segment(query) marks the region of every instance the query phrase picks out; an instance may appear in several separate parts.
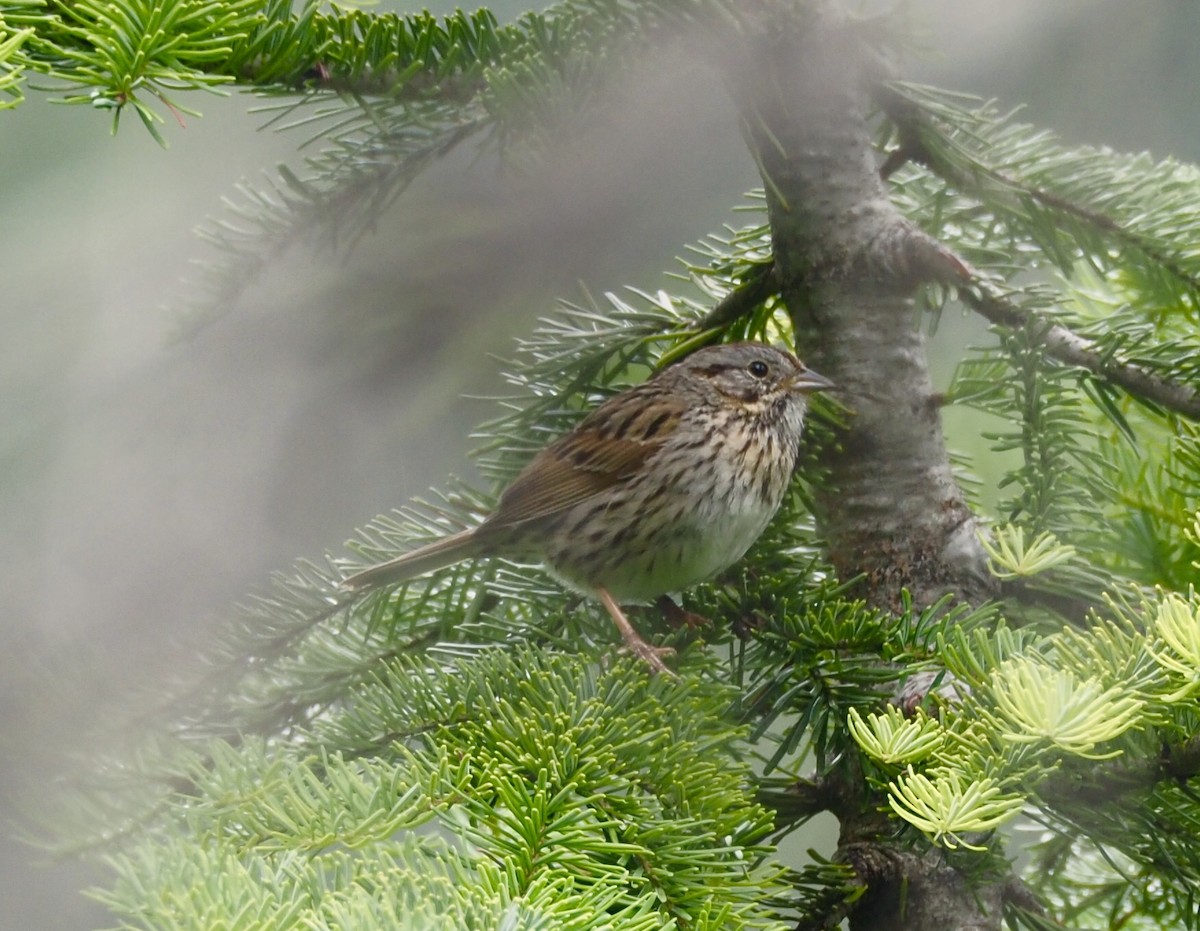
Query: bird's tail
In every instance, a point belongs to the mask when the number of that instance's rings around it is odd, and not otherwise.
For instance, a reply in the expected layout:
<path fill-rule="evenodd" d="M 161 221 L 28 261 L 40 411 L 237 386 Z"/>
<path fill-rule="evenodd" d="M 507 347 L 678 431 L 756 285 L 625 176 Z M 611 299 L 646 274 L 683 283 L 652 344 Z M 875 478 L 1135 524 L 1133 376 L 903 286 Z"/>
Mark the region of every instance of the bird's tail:
<path fill-rule="evenodd" d="M 406 580 L 480 554 L 474 527 L 441 539 L 388 561 L 361 571 L 343 580 L 339 587 L 344 591 L 355 593 Z"/>

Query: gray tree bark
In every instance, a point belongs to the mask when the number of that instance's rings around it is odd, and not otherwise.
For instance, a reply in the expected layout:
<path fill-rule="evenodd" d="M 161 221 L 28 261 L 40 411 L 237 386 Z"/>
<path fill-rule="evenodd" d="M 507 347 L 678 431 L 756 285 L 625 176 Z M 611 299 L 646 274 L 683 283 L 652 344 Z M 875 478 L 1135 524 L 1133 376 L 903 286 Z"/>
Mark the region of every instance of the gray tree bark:
<path fill-rule="evenodd" d="M 747 137 L 765 183 L 779 289 L 794 323 L 800 356 L 839 385 L 839 398 L 850 410 L 849 423 L 819 455 L 829 477 L 815 493 L 816 516 L 842 578 L 864 575 L 861 594 L 874 606 L 896 610 L 906 589 L 920 608 L 948 594 L 959 602 L 978 603 L 994 594 L 977 535 L 977 524 L 953 478 L 942 432 L 939 399 L 932 389 L 924 340 L 917 324 L 913 295 L 927 281 L 953 282 L 966 274 L 953 255 L 902 217 L 890 203 L 878 168 L 871 124 L 871 83 L 882 79 L 882 65 L 851 27 L 783 0 L 761 0 L 751 14 L 731 83 Z M 833 793 L 841 828 L 838 857 L 852 865 L 869 891 L 850 918 L 853 931 L 995 931 L 1000 928 L 1006 880 L 968 881 L 937 855 L 922 856 L 889 842 L 878 804 L 849 765 Z"/>

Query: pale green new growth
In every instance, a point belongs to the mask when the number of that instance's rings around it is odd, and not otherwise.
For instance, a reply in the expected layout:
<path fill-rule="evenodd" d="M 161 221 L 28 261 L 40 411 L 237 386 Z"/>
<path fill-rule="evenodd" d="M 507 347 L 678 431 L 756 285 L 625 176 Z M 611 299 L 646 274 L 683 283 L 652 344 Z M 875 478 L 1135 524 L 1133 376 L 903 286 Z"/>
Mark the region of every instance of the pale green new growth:
<path fill-rule="evenodd" d="M 917 762 L 937 753 L 944 746 L 944 737 L 939 723 L 918 709 L 913 717 L 907 718 L 896 706 L 889 706 L 883 714 L 871 713 L 864 718 L 855 707 L 851 709 L 847 721 L 850 732 L 860 747 L 873 759 L 882 764 L 901 765 Z"/>
<path fill-rule="evenodd" d="M 952 769 L 936 771 L 933 779 L 911 769 L 888 784 L 888 803 L 897 815 L 949 849 L 963 847 L 977 851 L 986 850 L 986 845 L 970 843 L 962 835 L 993 830 L 1016 815 L 1024 805 L 1024 798 L 1006 794 L 989 778 L 971 779 Z"/>
<path fill-rule="evenodd" d="M 1154 658 L 1164 669 L 1173 674 L 1172 682 L 1183 682 L 1163 700 L 1175 702 L 1192 697 L 1200 690 L 1200 605 L 1194 588 L 1189 590 L 1186 598 L 1174 593 L 1162 593 L 1155 615 L 1153 630 L 1163 642 L 1162 648 L 1150 648 Z"/>
<path fill-rule="evenodd" d="M 1075 558 L 1075 547 L 1060 544 L 1052 533 L 1042 532 L 1026 546 L 1024 527 L 1007 525 L 993 529 L 990 536 L 985 533 L 980 533 L 980 541 L 991 560 L 990 571 L 999 578 L 1007 580 L 1037 575 Z"/>
<path fill-rule="evenodd" d="M 1045 740 L 1072 754 L 1092 759 L 1101 759 L 1118 755 L 1120 749 L 1099 755 L 1092 752 L 1097 745 L 1114 740 L 1139 719 L 1144 703 L 1118 687 L 1105 688 L 1095 679 L 1080 681 L 1068 670 L 1054 668 L 1042 661 L 1027 656 L 1010 660 L 996 670 L 989 684 L 1002 722 L 1001 739 L 1018 743 L 1030 743 Z"/>

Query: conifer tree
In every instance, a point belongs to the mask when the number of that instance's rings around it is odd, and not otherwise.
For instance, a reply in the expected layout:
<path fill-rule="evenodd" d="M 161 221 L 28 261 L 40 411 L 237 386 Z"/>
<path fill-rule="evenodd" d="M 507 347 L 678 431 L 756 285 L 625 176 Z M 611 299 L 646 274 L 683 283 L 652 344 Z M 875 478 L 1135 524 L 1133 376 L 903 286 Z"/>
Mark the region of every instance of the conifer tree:
<path fill-rule="evenodd" d="M 237 613 L 134 748 L 113 746 L 93 783 L 62 803 L 79 817 L 64 835 L 112 865 L 112 883 L 96 893 L 126 928 L 832 929 L 927 931 L 1083 928 L 1200 928 L 1200 596 L 1193 587 L 1200 558 L 1200 174 L 1194 166 L 1066 144 L 988 104 L 905 82 L 894 62 L 905 41 L 898 17 L 854 17 L 812 0 L 570 0 L 504 25 L 485 10 L 438 18 L 266 0 L 0 0 L 0 95 L 16 105 L 26 84 L 51 81 L 63 100 L 135 115 L 153 135 L 198 90 L 241 86 L 275 98 L 283 120 L 312 119 L 324 146 L 306 168 L 247 200 L 238 226 L 212 232 L 223 257 L 193 296 L 195 314 L 221 304 L 295 231 L 322 224 L 358 234 L 426 167 L 465 146 L 536 159 L 547 137 L 587 114 L 599 88 L 630 63 L 673 47 L 707 58 L 726 85 L 763 184 L 747 226 L 697 243 L 676 291 L 564 305 L 520 341 L 508 405 L 481 432 L 482 487 L 452 486 L 368 524 L 347 552 L 282 573 Z M 745 561 L 685 595 L 711 627 L 675 630 L 648 613 L 641 620 L 677 650 L 675 681 L 617 657 L 607 619 L 530 568 L 496 559 L 458 565 L 350 602 L 337 589 L 344 575 L 476 521 L 529 456 L 599 399 L 702 344 L 751 337 L 787 343 L 842 390 L 814 413 L 793 493 Z M 993 338 L 962 358 L 949 392 L 932 391 L 923 327 L 950 306 L 985 317 Z M 995 495 L 983 494 L 942 436 L 942 410 L 951 404 L 991 414 L 990 453 L 1012 462 Z M 839 823 L 837 850 L 800 861 L 776 851 L 775 841 L 828 811 Z"/>

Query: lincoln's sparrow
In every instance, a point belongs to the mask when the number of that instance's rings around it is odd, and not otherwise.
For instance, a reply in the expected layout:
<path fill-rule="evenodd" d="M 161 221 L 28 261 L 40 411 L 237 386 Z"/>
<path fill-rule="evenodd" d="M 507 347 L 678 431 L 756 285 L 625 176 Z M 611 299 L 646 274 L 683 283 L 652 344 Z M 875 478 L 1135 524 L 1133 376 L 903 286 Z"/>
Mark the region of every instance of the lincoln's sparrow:
<path fill-rule="evenodd" d="M 520 562 L 541 562 L 569 587 L 603 602 L 629 647 L 655 670 L 667 672 L 657 652 L 640 638 L 618 606 L 619 601 L 646 601 L 710 578 L 740 558 L 761 533 L 781 503 L 796 460 L 808 392 L 831 387 L 829 380 L 805 368 L 795 356 L 763 344 L 746 342 L 704 348 L 602 404 L 572 430 L 541 451 L 502 493 L 496 510 L 477 527 L 450 536 L 345 579 L 342 589 L 356 591 L 401 581 L 467 558 L 498 555 Z"/>

